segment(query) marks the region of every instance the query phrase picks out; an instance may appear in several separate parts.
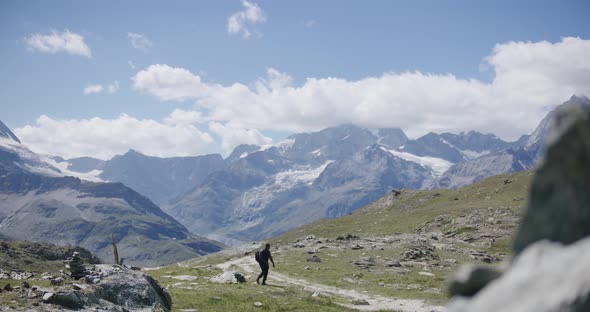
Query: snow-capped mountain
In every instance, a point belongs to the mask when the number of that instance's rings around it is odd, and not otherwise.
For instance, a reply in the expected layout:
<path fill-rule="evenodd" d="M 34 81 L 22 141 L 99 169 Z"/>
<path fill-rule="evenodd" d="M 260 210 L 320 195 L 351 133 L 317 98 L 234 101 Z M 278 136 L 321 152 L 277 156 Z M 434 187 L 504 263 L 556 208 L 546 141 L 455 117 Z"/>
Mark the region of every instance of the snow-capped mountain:
<path fill-rule="evenodd" d="M 0 122 L 0 235 L 22 240 L 45 241 L 60 244 L 78 245 L 89 249 L 105 260 L 111 259 L 112 253 L 110 245 L 111 235 L 115 236 L 121 251 L 121 256 L 126 258 L 128 263 L 155 265 L 180 261 L 221 249 L 221 245 L 193 234 L 148 199 L 120 183 L 99 183 L 68 176 L 68 172 L 63 163 L 51 158 L 38 155 L 29 150 L 5 125 Z"/>
<path fill-rule="evenodd" d="M 546 115 L 534 131 L 529 135 L 522 136 L 517 142 L 510 143 L 508 148 L 498 150 L 492 153 L 464 161 L 450 167 L 448 171 L 438 178 L 431 184 L 430 188 L 458 188 L 478 181 L 484 178 L 494 175 L 531 169 L 540 161 L 544 151 L 545 142 L 549 137 L 554 126 L 556 111 L 562 109 L 574 109 L 590 106 L 590 100 L 586 97 L 574 95 L 567 101 L 557 107 Z M 501 146 L 500 143 L 495 146 Z"/>
<path fill-rule="evenodd" d="M 162 208 L 193 232 L 228 242 L 257 239 L 280 233 L 299 225 L 321 218 L 339 216 L 358 208 L 393 188 L 454 188 L 466 185 L 492 175 L 530 169 L 538 161 L 551 123 L 551 113 L 531 135 L 525 135 L 515 142 L 506 142 L 492 134 L 484 134 L 473 131 L 458 134 L 446 133 L 430 133 L 414 140 L 409 139 L 400 128 L 366 129 L 351 125 L 328 128 L 317 132 L 294 134 L 275 144 L 265 146 L 239 145 L 225 160 L 219 155 L 167 158 L 148 157 L 134 150 L 105 162 L 91 159 L 74 159 L 58 162 L 54 167 L 67 170 L 77 168 L 106 181 L 122 182 L 160 204 Z M 575 96 L 563 105 L 588 105 L 588 98 Z"/>

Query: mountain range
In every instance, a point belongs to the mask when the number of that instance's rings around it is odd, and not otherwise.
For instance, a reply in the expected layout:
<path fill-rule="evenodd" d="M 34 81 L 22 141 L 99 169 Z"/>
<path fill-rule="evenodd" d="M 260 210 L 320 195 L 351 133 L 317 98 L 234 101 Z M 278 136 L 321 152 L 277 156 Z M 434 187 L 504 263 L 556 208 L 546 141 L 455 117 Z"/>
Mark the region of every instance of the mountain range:
<path fill-rule="evenodd" d="M 112 257 L 111 235 L 116 240 L 121 255 L 127 263 L 145 265 L 157 265 L 174 262 L 217 251 L 223 248 L 222 244 L 192 234 L 182 225 L 163 211 L 147 198 L 121 183 L 92 182 L 92 176 L 82 179 L 70 175 L 74 172 L 61 168 L 53 159 L 35 154 L 30 150 L 0 121 L 0 237 L 23 240 L 52 242 L 57 244 L 82 246 L 96 253 L 101 259 L 109 261 Z"/>
<path fill-rule="evenodd" d="M 550 112 L 530 135 L 524 135 L 516 142 L 506 142 L 494 135 L 472 131 L 458 134 L 446 133 L 429 133 L 414 140 L 409 139 L 400 128 L 366 129 L 351 125 L 338 126 L 311 133 L 294 134 L 275 144 L 266 146 L 240 145 L 225 159 L 219 154 L 188 157 L 162 158 L 147 156 L 133 150 L 105 161 L 86 157 L 65 160 L 54 156 L 48 162 L 34 163 L 28 167 L 49 172 L 57 170 L 96 182 L 119 182 L 146 196 L 193 233 L 230 244 L 270 237 L 307 223 L 323 218 L 333 218 L 347 214 L 373 201 L 394 189 L 458 188 L 497 174 L 528 170 L 540 161 L 546 136 L 550 132 L 552 116 Z M 573 96 L 564 105 L 590 105 L 588 98 Z"/>

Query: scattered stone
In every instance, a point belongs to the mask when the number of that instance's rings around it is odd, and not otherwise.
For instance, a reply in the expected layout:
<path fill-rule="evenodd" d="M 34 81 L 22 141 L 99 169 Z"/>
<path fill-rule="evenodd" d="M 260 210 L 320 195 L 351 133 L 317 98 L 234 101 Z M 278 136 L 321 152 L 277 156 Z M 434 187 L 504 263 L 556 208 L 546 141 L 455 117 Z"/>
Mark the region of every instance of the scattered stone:
<path fill-rule="evenodd" d="M 307 262 L 313 262 L 318 263 L 322 262 L 321 258 L 316 255 L 314 255 L 310 258 L 306 259 Z"/>
<path fill-rule="evenodd" d="M 59 286 L 63 284 L 64 280 L 62 277 L 58 277 L 50 280 L 50 285 L 55 286 Z"/>
<path fill-rule="evenodd" d="M 3 290 L 9 292 L 13 291 L 13 288 L 10 283 L 7 283 L 3 288 Z"/>
<path fill-rule="evenodd" d="M 246 282 L 246 279 L 244 275 L 236 271 L 226 271 L 214 277 L 210 278 L 210 282 L 216 283 L 227 284 L 234 284 Z"/>
<path fill-rule="evenodd" d="M 350 248 L 353 250 L 359 250 L 364 248 L 364 247 L 358 244 L 355 245 Z"/>
<path fill-rule="evenodd" d="M 261 307 L 264 305 L 260 302 L 254 302 L 254 306 L 257 307 Z"/>
<path fill-rule="evenodd" d="M 368 301 L 364 299 L 353 299 L 352 302 L 353 305 L 370 305 Z"/>
<path fill-rule="evenodd" d="M 26 281 L 23 281 L 21 284 L 21 285 L 24 289 L 28 289 L 30 288 L 30 284 Z"/>
<path fill-rule="evenodd" d="M 45 303 L 50 303 L 52 301 L 54 294 L 50 292 L 43 294 L 42 301 Z"/>
<path fill-rule="evenodd" d="M 388 267 L 401 267 L 401 263 L 398 261 L 389 261 L 385 263 L 385 266 Z"/>
<path fill-rule="evenodd" d="M 358 260 L 353 261 L 352 264 L 360 268 L 364 268 L 367 269 L 371 267 L 375 266 L 375 259 L 372 257 L 368 257 L 366 258 L 362 258 Z"/>
<path fill-rule="evenodd" d="M 435 274 L 428 272 L 421 271 L 423 272 L 419 272 L 418 274 L 424 276 L 434 277 L 435 275 Z"/>

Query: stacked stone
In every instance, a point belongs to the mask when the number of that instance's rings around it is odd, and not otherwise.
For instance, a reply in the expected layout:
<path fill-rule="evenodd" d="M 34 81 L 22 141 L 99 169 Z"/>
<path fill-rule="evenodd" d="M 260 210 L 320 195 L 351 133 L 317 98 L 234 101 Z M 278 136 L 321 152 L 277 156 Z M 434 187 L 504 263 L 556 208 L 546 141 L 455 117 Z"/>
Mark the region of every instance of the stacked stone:
<path fill-rule="evenodd" d="M 83 261 L 80 257 L 79 252 L 74 252 L 72 257 L 69 259 L 64 262 L 66 262 L 66 266 L 71 271 L 70 275 L 73 279 L 77 280 L 86 276 L 88 273 Z"/>

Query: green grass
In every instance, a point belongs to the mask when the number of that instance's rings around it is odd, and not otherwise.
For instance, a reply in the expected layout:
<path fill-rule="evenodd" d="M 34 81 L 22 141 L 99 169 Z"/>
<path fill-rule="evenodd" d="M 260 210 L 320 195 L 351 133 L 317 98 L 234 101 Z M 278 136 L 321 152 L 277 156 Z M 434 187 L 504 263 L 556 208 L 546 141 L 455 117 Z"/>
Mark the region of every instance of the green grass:
<path fill-rule="evenodd" d="M 313 298 L 311 292 L 305 291 L 300 287 L 290 286 L 285 287 L 279 286 L 261 286 L 254 283 L 251 277 L 248 282 L 240 284 L 218 284 L 210 283 L 207 279 L 220 273 L 219 269 L 212 267 L 182 267 L 174 265 L 147 272 L 164 286 L 168 286 L 180 282 L 168 276 L 187 275 L 199 276 L 194 282 L 184 282 L 183 287 L 189 286 L 193 289 L 185 289 L 178 287 L 168 287 L 173 300 L 173 310 L 188 309 L 195 309 L 199 311 L 316 311 L 350 311 L 334 303 L 332 298 L 321 296 Z M 260 302 L 264 305 L 259 308 L 254 307 L 254 302 Z"/>
<path fill-rule="evenodd" d="M 436 216 L 445 214 L 455 217 L 464 215 L 476 209 L 499 208 L 507 208 L 516 213 L 520 214 L 525 201 L 515 201 L 514 198 L 527 196 L 532 172 L 527 171 L 519 173 L 495 176 L 458 190 L 426 190 L 422 191 L 410 190 L 404 190 L 400 196 L 396 197 L 393 204 L 381 206 L 377 203 L 371 204 L 348 215 L 335 219 L 323 219 L 303 226 L 271 239 L 271 243 L 278 243 L 289 242 L 309 234 L 334 239 L 340 236 L 344 236 L 348 233 L 362 237 L 391 235 L 395 233 L 414 233 L 418 225 L 432 220 Z M 505 185 L 504 180 L 513 181 Z"/>
<path fill-rule="evenodd" d="M 432 304 L 444 305 L 447 299 L 446 281 L 461 264 L 474 261 L 468 254 L 445 249 L 437 249 L 433 252 L 440 258 L 439 265 L 425 269 L 422 265 L 400 268 L 390 268 L 383 265 L 390 260 L 400 260 L 407 248 L 403 245 L 388 246 L 382 250 L 378 248 L 365 248 L 357 251 L 347 248 L 334 248 L 332 242 L 325 248 L 317 250 L 317 254 L 323 261 L 319 263 L 305 261 L 312 256 L 306 252 L 310 248 L 293 248 L 291 243 L 312 234 L 319 238 L 332 240 L 343 245 L 354 240 L 335 240 L 340 236 L 345 237 L 350 234 L 360 237 L 360 241 L 373 237 L 393 237 L 400 233 L 416 233 L 417 228 L 430 225 L 437 216 L 441 216 L 438 229 L 451 232 L 456 236 L 469 235 L 478 231 L 472 226 L 463 226 L 450 223 L 453 219 L 468 216 L 471 212 L 503 209 L 519 215 L 526 201 L 520 199 L 526 197 L 531 177 L 530 171 L 492 177 L 458 190 L 404 190 L 402 194 L 388 201 L 387 196 L 378 201 L 341 218 L 320 220 L 303 226 L 271 239 L 276 267 L 269 273 L 278 272 L 314 283 L 401 299 L 423 299 Z M 312 298 L 311 293 L 295 286 L 277 287 L 261 287 L 252 283 L 252 276 L 247 283 L 236 285 L 222 285 L 209 283 L 206 279 L 221 272 L 213 265 L 244 256 L 243 252 L 222 251 L 214 254 L 148 272 L 165 286 L 180 282 L 166 276 L 173 275 L 194 275 L 199 277 L 192 286 L 187 281 L 184 286 L 189 286 L 194 289 L 169 288 L 173 299 L 174 309 L 195 309 L 199 311 L 248 311 L 256 309 L 270 311 L 339 311 L 347 310 L 335 303 L 346 299 L 331 297 Z M 503 253 L 509 255 L 511 240 L 509 236 L 497 239 L 492 246 L 481 246 L 459 241 L 453 243 L 456 248 L 470 250 L 483 250 L 491 254 Z M 352 261 L 372 256 L 377 262 L 369 270 L 353 266 Z M 510 235 L 515 230 L 514 225 L 496 224 L 489 223 L 487 227 L 505 227 Z M 265 305 L 261 308 L 254 308 L 253 303 L 258 301 Z M 431 276 L 422 275 L 423 270 L 435 275 Z M 251 246 L 254 250 L 260 246 Z"/>

